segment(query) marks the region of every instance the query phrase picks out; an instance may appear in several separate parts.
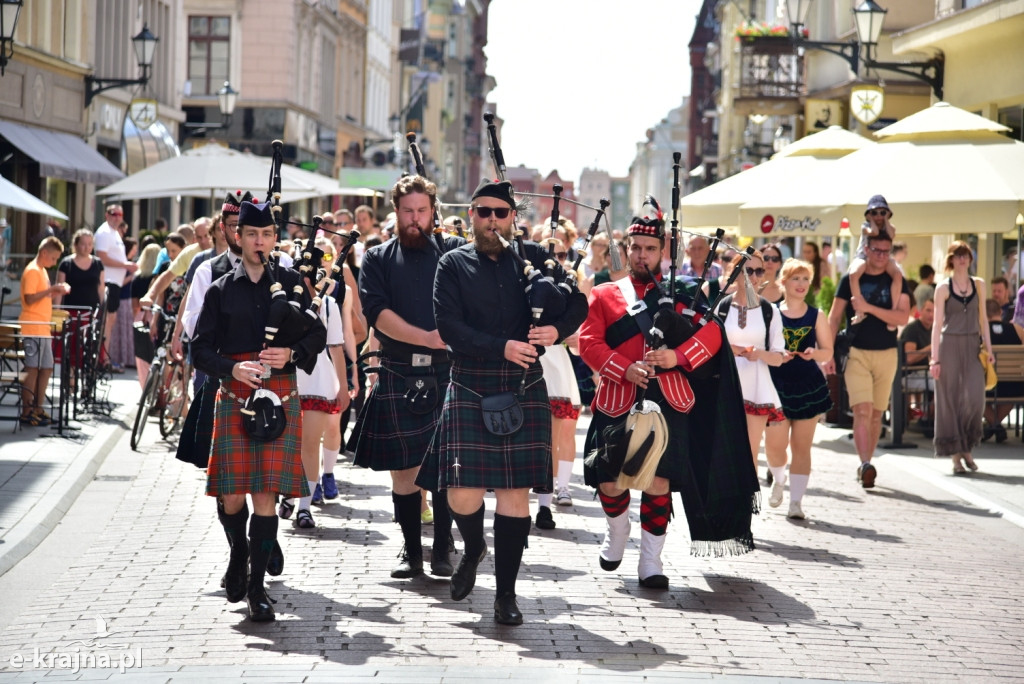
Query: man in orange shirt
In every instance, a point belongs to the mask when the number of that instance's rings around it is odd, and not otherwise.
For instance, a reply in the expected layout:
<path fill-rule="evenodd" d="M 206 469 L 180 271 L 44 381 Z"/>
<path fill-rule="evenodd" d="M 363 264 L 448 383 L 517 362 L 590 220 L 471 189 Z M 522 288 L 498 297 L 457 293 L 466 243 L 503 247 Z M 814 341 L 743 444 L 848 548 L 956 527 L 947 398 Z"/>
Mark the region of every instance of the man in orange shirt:
<path fill-rule="evenodd" d="M 21 278 L 21 296 L 22 310 L 19 319 L 24 340 L 25 362 L 25 379 L 22 388 L 22 412 L 20 421 L 23 425 L 38 426 L 49 424 L 50 418 L 42 408 L 42 400 L 54 366 L 50 322 L 52 315 L 53 298 L 68 294 L 71 287 L 66 283 L 51 285 L 46 269 L 54 267 L 65 249 L 58 238 L 51 236 L 44 239 L 39 245 L 36 258 L 28 263 Z"/>

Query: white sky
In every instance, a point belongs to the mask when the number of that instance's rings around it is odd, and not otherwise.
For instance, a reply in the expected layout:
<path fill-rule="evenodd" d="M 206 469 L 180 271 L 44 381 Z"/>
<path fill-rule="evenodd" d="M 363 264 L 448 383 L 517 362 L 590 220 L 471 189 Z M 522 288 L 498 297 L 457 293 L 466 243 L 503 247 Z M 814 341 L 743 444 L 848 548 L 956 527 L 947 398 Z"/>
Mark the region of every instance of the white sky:
<path fill-rule="evenodd" d="M 578 181 L 583 166 L 603 169 L 615 176 L 625 176 L 636 152 L 636 143 L 690 92 L 689 44 L 701 0 L 494 0 L 490 6 L 486 69 L 498 81 L 489 98 L 504 121 L 500 141 L 507 167 L 523 165 L 537 168 L 544 176 L 555 168 L 564 179 Z"/>

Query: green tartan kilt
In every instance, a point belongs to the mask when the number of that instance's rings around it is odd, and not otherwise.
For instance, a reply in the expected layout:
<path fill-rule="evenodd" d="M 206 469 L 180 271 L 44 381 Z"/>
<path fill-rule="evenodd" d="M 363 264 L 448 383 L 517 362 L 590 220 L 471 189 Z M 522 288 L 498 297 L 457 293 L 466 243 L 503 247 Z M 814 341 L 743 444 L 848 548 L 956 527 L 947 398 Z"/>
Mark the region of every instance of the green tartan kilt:
<path fill-rule="evenodd" d="M 536 488 L 540 491 L 551 491 L 552 479 L 551 446 L 551 412 L 542 369 L 539 362 L 530 367 L 527 376 L 527 390 L 519 399 L 523 414 L 523 426 L 514 434 L 503 437 L 492 435 L 484 426 L 480 409 L 480 397 L 518 389 L 524 369 L 504 361 L 499 363 L 474 360 L 459 360 L 453 363 L 451 384 L 446 394 L 440 420 L 420 470 L 416 483 L 425 489 L 468 488 L 503 489 Z"/>
<path fill-rule="evenodd" d="M 301 460 L 301 413 L 295 374 L 272 375 L 263 381 L 264 388 L 274 392 L 281 398 L 287 423 L 284 433 L 272 442 L 260 442 L 251 440 L 242 427 L 241 403 L 226 393 L 230 392 L 245 400 L 253 391 L 241 382 L 232 378 L 223 381 L 217 395 L 213 433 L 213 446 L 207 470 L 208 479 L 206 493 L 210 496 L 267 492 L 276 493 L 289 498 L 309 495 L 308 486 Z M 257 354 L 231 355 L 236 361 L 257 359 Z"/>
<path fill-rule="evenodd" d="M 657 383 L 651 382 L 644 398 L 654 401 L 660 406 L 668 428 L 668 444 L 655 472 L 656 476 L 669 480 L 671 492 L 683 491 L 688 471 L 686 437 L 690 428 L 689 416 L 672 409 L 665 400 Z M 614 419 L 599 410 L 595 410 L 586 436 L 584 454 L 589 455 L 595 449 L 604 448 L 603 430 L 608 426 L 624 422 L 629 413 Z M 600 483 L 617 481 L 619 473 L 609 471 L 599 457 L 592 466 L 584 465 L 585 484 L 596 489 Z"/>
<path fill-rule="evenodd" d="M 378 471 L 403 470 L 419 466 L 429 446 L 440 416 L 445 390 L 449 380 L 449 366 L 416 368 L 382 359 L 382 365 L 395 371 L 382 371 L 362 407 L 350 440 L 355 456 L 354 465 Z M 431 393 L 437 400 L 433 411 L 420 415 L 410 412 L 405 396 L 407 391 L 405 377 L 434 376 L 439 387 Z"/>

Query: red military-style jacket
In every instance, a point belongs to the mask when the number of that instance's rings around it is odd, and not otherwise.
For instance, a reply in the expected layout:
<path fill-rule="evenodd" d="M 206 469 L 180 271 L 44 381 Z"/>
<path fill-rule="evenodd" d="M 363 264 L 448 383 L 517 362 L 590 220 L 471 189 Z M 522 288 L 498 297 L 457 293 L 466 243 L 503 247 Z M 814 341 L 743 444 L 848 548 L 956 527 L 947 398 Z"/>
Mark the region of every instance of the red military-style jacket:
<path fill-rule="evenodd" d="M 599 285 L 590 292 L 588 315 L 581 328 L 579 338 L 580 355 L 589 367 L 596 370 L 601 377 L 592 408 L 612 417 L 618 417 L 626 413 L 635 402 L 637 386 L 623 378 L 630 363 L 642 361 L 647 348 L 639 327 L 634 323 L 636 334 L 612 349 L 606 338 L 608 329 L 627 314 L 627 304 L 619 285 L 613 282 Z M 675 349 L 677 366 L 668 370 L 660 369 L 654 379 L 670 406 L 677 411 L 688 413 L 696 400 L 689 382 L 681 370 L 692 371 L 709 361 L 721 348 L 722 334 L 718 325 L 704 325 L 690 338 Z M 628 276 L 638 300 L 642 299 L 654 287 L 654 283 L 642 283 Z M 683 311 L 683 305 L 677 302 L 676 311 Z"/>

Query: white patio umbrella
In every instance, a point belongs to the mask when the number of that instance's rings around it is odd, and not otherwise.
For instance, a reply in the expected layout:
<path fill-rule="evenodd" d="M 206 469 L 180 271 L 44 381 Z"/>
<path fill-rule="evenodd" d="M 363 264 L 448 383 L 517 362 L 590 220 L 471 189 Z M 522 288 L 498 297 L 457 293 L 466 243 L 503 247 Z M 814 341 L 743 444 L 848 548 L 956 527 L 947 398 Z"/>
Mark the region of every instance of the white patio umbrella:
<path fill-rule="evenodd" d="M 169 158 L 97 191 L 99 195 L 116 197 L 122 200 L 184 196 L 207 198 L 216 198 L 239 189 L 252 192 L 256 197 L 263 198 L 269 185 L 271 159 L 237 151 L 217 144 L 210 144 L 184 152 L 181 156 Z M 339 181 L 326 176 L 286 165 L 281 168 L 282 188 L 282 202 L 286 203 L 310 198 L 340 194 Z"/>
<path fill-rule="evenodd" d="M 786 187 L 802 184 L 804 178 L 811 178 L 840 158 L 875 143 L 836 125 L 825 130 L 805 137 L 784 148 L 768 161 L 735 175 L 726 178 L 681 199 L 681 225 L 685 228 L 704 230 L 740 226 L 740 205 L 763 198 L 769 198 Z"/>
<path fill-rule="evenodd" d="M 0 206 L 31 213 L 47 215 L 66 220 L 69 219 L 66 215 L 4 178 L 0 177 Z"/>
<path fill-rule="evenodd" d="M 742 207 L 740 228 L 743 235 L 760 235 L 760 220 L 767 214 L 780 211 L 817 218 L 829 223 L 828 235 L 837 232 L 839 219 L 846 215 L 854 226 L 860 223 L 867 200 L 874 194 L 884 195 L 893 211 L 893 222 L 899 235 L 927 235 L 961 233 L 1002 233 L 1014 227 L 1016 214 L 1024 210 L 1024 144 L 1002 135 L 1009 128 L 941 101 L 877 132 L 879 143 L 849 155 L 800 186 L 785 189 L 767 201 L 749 202 Z"/>

